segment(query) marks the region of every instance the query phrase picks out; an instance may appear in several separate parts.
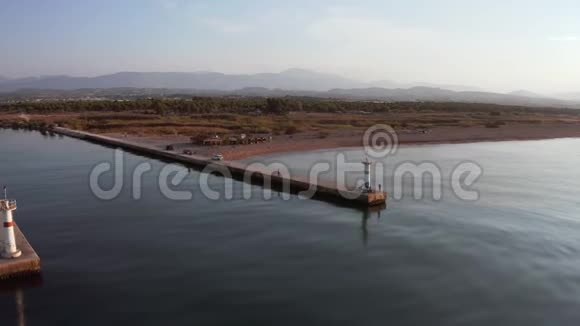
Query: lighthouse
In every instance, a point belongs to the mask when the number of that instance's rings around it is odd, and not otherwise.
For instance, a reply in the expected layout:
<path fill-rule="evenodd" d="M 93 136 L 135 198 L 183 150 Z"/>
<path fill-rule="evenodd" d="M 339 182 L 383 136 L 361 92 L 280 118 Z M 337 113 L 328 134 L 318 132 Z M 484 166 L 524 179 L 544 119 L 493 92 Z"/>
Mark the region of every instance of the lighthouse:
<path fill-rule="evenodd" d="M 5 199 L 0 200 L 0 223 L 2 223 L 2 229 L 0 233 L 0 255 L 4 258 L 16 258 L 21 256 L 21 251 L 17 249 L 14 228 L 13 216 L 13 212 L 17 207 L 16 200 L 10 200 L 5 198 Z"/>
<path fill-rule="evenodd" d="M 363 192 L 372 192 L 371 184 L 370 167 L 372 163 L 368 160 L 368 156 L 362 163 L 364 166 L 364 179 Z"/>

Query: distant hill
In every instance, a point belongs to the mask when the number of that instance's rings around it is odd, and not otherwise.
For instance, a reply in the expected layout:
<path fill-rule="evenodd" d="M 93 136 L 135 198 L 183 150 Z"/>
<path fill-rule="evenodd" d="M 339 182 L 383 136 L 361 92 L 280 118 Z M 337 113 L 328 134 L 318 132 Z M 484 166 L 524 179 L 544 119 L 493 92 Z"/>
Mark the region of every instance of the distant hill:
<path fill-rule="evenodd" d="M 549 98 L 540 98 L 488 92 L 475 92 L 471 91 L 459 92 L 437 88 L 425 87 L 414 87 L 407 89 L 391 89 L 377 88 L 355 89 L 335 89 L 328 92 L 331 96 L 354 99 L 396 101 L 423 101 L 448 102 L 482 103 L 508 105 L 525 106 L 558 107 L 563 107 L 580 108 L 580 103 L 571 101 Z"/>
<path fill-rule="evenodd" d="M 508 94 L 518 96 L 534 98 L 547 98 L 547 96 L 529 91 L 525 90 L 519 90 L 508 93 Z"/>
<path fill-rule="evenodd" d="M 0 92 L 10 92 L 22 89 L 50 89 L 69 90 L 85 88 L 119 88 L 123 87 L 146 88 L 188 89 L 229 91 L 255 87 L 261 88 L 312 91 L 326 91 L 338 88 L 366 88 L 370 87 L 389 88 L 407 88 L 420 87 L 439 88 L 456 91 L 481 91 L 478 88 L 458 85 L 440 85 L 428 83 L 399 83 L 385 80 L 372 82 L 362 82 L 335 75 L 300 69 L 290 69 L 279 73 L 239 74 L 226 74 L 214 72 L 124 72 L 94 77 L 74 77 L 62 75 L 55 76 L 32 77 L 16 79 L 1 79 Z"/>
<path fill-rule="evenodd" d="M 0 91 L 6 92 L 22 89 L 54 89 L 67 90 L 85 88 L 115 88 L 122 87 L 147 88 L 192 89 L 232 90 L 252 87 L 281 88 L 291 90 L 307 90 L 322 91 L 334 88 L 352 88 L 361 86 L 361 83 L 335 75 L 296 69 L 292 69 L 279 73 L 268 73 L 241 75 L 230 75 L 212 72 L 123 72 L 95 77 L 50 76 L 35 78 L 16 79 L 4 82 L 0 86 Z"/>
<path fill-rule="evenodd" d="M 566 99 L 566 100 L 575 101 L 580 101 L 580 92 L 573 92 L 571 93 L 561 93 L 556 95 L 557 98 Z"/>
<path fill-rule="evenodd" d="M 387 88 L 389 89 L 402 88 L 406 89 L 411 88 L 418 87 L 437 88 L 460 92 L 465 91 L 483 91 L 481 88 L 469 86 L 462 85 L 444 84 L 438 84 L 421 82 L 407 83 L 400 83 L 388 80 L 382 80 L 369 83 L 371 87 Z"/>
<path fill-rule="evenodd" d="M 335 75 L 299 69 L 291 69 L 278 73 L 242 74 L 227 74 L 212 72 L 123 72 L 95 77 L 47 76 L 42 77 L 0 80 L 0 96 L 4 99 L 53 98 L 73 98 L 90 97 L 116 98 L 147 96 L 167 96 L 172 94 L 185 95 L 227 95 L 280 97 L 285 96 L 304 96 L 326 98 L 388 101 L 425 101 L 483 103 L 507 105 L 580 108 L 580 94 L 570 94 L 562 99 L 550 98 L 524 90 L 516 91 L 508 94 L 485 92 L 473 87 L 457 85 L 436 85 L 425 83 L 403 84 L 384 80 L 370 83 L 361 82 Z"/>

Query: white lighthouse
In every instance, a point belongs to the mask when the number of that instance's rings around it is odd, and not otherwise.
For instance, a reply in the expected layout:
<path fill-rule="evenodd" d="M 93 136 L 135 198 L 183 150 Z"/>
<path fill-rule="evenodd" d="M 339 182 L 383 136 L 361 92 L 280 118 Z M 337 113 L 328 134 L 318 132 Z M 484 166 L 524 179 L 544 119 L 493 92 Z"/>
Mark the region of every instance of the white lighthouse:
<path fill-rule="evenodd" d="M 2 224 L 2 229 L 0 233 L 0 255 L 4 258 L 16 258 L 21 256 L 21 251 L 17 249 L 15 235 L 14 231 L 13 212 L 17 207 L 16 200 L 10 200 L 5 198 L 0 200 L 0 221 Z"/>
<path fill-rule="evenodd" d="M 363 192 L 372 192 L 371 184 L 370 167 L 372 163 L 368 160 L 367 156 L 364 161 L 362 163 L 364 166 L 364 179 Z"/>

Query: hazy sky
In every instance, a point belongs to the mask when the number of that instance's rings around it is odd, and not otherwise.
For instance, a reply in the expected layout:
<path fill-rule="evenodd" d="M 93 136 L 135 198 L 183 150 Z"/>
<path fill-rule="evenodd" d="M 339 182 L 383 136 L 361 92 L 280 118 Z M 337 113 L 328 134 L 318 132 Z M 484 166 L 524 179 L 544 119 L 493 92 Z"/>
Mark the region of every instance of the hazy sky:
<path fill-rule="evenodd" d="M 491 0 L 481 1 L 431 0 L 381 1 L 377 0 L 307 1 L 242 0 L 238 1 L 196 0 L 0 0 L 0 74 L 12 77 L 49 74 L 96 75 L 122 71 L 185 71 L 208 70 L 231 73 L 273 72 L 295 67 L 337 73 L 343 76 L 365 80 L 417 81 L 471 85 L 494 90 L 511 90 L 523 88 L 543 92 L 580 91 L 580 0 Z"/>

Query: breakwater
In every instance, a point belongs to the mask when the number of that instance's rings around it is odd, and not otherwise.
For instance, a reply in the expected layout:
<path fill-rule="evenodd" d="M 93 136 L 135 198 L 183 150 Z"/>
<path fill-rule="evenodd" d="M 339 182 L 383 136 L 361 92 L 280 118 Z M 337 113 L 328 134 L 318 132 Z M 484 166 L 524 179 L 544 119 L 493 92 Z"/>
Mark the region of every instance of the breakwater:
<path fill-rule="evenodd" d="M 86 132 L 57 127 L 51 130 L 55 133 L 115 148 L 120 148 L 141 155 L 162 160 L 168 162 L 178 163 L 199 169 L 203 169 L 210 165 L 214 173 L 230 177 L 237 180 L 270 187 L 274 190 L 285 191 L 295 194 L 307 194 L 307 197 L 353 207 L 364 207 L 384 205 L 387 199 L 387 192 L 373 192 L 369 193 L 349 190 L 345 188 L 340 188 L 334 185 L 324 184 L 319 182 L 313 183 L 304 178 L 279 175 L 266 170 L 249 167 L 241 163 L 228 161 L 215 161 L 209 158 L 196 155 L 187 155 L 125 140 Z M 269 180 L 268 185 L 264 182 Z"/>

